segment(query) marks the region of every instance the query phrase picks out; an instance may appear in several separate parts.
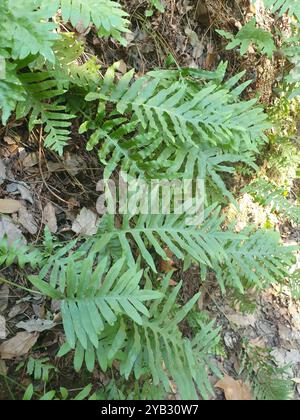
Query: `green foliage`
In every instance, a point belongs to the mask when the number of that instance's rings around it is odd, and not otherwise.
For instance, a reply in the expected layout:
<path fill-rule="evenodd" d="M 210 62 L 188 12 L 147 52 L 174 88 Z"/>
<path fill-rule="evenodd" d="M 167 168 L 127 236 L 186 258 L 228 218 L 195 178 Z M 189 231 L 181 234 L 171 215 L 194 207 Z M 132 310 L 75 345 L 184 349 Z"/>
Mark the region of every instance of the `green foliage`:
<path fill-rule="evenodd" d="M 281 15 L 288 13 L 289 17 L 294 15 L 300 22 L 300 6 L 298 0 L 263 0 L 264 6 L 273 13 L 277 12 Z"/>
<path fill-rule="evenodd" d="M 34 380 L 41 380 L 45 383 L 49 381 L 49 375 L 52 371 L 57 372 L 57 369 L 51 364 L 49 362 L 50 359 L 47 357 L 40 358 L 38 359 L 31 357 L 30 357 L 27 364 L 27 369 L 26 371 L 28 375 L 33 376 Z"/>
<path fill-rule="evenodd" d="M 291 291 L 291 294 L 294 299 L 300 299 L 300 270 L 296 270 L 293 274 L 290 275 L 288 281 L 288 285 Z"/>
<path fill-rule="evenodd" d="M 71 0 L 63 1 L 57 0 L 50 2 L 43 0 L 23 0 L 16 4 L 11 0 L 1 0 L 0 5 L 1 20 L 0 27 L 0 108 L 2 115 L 2 123 L 6 124 L 9 117 L 15 111 L 18 119 L 29 116 L 29 125 L 30 131 L 36 123 L 43 125 L 46 134 L 45 146 L 61 154 L 64 147 L 71 138 L 70 131 L 72 115 L 67 110 L 65 93 L 72 89 L 72 85 L 79 86 L 87 91 L 98 83 L 98 73 L 99 67 L 94 56 L 79 64 L 80 58 L 84 50 L 73 34 L 61 34 L 59 30 L 59 20 L 56 15 L 60 7 L 64 23 L 70 20 L 75 27 L 78 23 L 85 28 L 94 23 L 101 36 L 112 36 L 124 45 L 126 43 L 121 34 L 128 31 L 127 15 L 116 1 L 98 0 L 79 1 Z"/>
<path fill-rule="evenodd" d="M 231 202 L 237 206 L 229 181 L 236 173 L 237 163 L 256 170 L 255 158 L 268 140 L 265 131 L 271 127 L 268 116 L 255 100 L 243 101 L 240 96 L 251 82 L 242 82 L 245 71 L 226 80 L 227 63 L 222 62 L 214 72 L 193 69 L 157 70 L 138 78 L 132 70 L 120 76 L 120 63 L 113 64 L 101 78 L 97 57 L 85 57 L 83 43 L 77 40 L 75 34 L 63 34 L 57 29 L 62 22 L 85 28 L 93 24 L 103 36 L 111 36 L 124 45 L 122 34 L 128 31 L 126 16 L 116 1 L 72 0 L 46 2 L 42 0 L 26 0 L 14 8 L 11 0 L 0 0 L 0 101 L 3 125 L 14 111 L 17 119 L 28 119 L 30 131 L 36 125 L 41 125 L 45 134 L 45 145 L 61 154 L 71 138 L 72 119 L 85 115 L 79 133 L 87 137 L 87 151 L 97 148 L 100 161 L 104 168 L 104 178 L 109 181 L 119 170 L 149 185 L 153 179 L 181 180 L 202 179 L 205 192 L 203 199 L 204 220 L 191 224 L 190 206 L 197 196 L 185 203 L 181 214 L 128 214 L 103 216 L 97 234 L 90 238 L 82 238 L 63 243 L 53 238 L 47 229 L 39 251 L 16 244 L 10 247 L 4 237 L 0 245 L 0 264 L 9 266 L 16 262 L 22 267 L 28 264 L 39 269 L 29 279 L 33 286 L 50 299 L 59 301 L 66 341 L 57 354 L 62 357 L 71 352 L 74 357 L 74 368 L 77 373 L 85 368 L 92 373 L 97 366 L 103 372 L 110 372 L 113 377 L 105 392 L 91 395 L 92 386 L 86 387 L 75 399 L 119 398 L 165 396 L 171 391 L 170 384 L 174 383 L 182 399 L 208 398 L 213 392 L 208 376 L 210 371 L 220 376 L 211 359 L 219 347 L 219 331 L 209 319 L 195 309 L 200 293 L 195 294 L 184 306 L 181 302 L 181 281 L 174 289 L 169 287 L 172 274 L 160 276 L 161 260 L 168 261 L 170 252 L 185 269 L 197 263 L 204 282 L 208 273 L 214 274 L 223 294 L 228 288 L 241 295 L 249 288 L 263 289 L 274 282 L 284 283 L 294 259 L 295 247 L 284 247 L 277 232 L 254 229 L 251 225 L 238 234 L 232 225 L 226 225 L 221 205 Z M 288 386 L 278 378 L 279 372 L 259 362 L 259 357 L 255 356 L 260 367 L 254 379 L 254 366 L 248 363 L 248 373 L 255 382 L 254 393 L 260 399 L 277 396 L 282 400 L 288 395 Z M 275 50 L 272 34 L 257 28 L 253 19 L 235 37 L 223 32 L 218 32 L 231 40 L 228 49 L 240 46 L 243 55 L 252 43 L 270 58 Z M 297 212 L 289 207 L 280 189 L 265 197 L 268 185 L 253 185 L 257 199 L 267 205 L 276 201 L 276 209 L 299 222 Z M 26 371 L 36 379 L 47 382 L 52 368 L 47 358 L 37 359 L 30 358 Z M 58 394 L 55 390 L 44 393 L 43 400 L 69 399 L 68 391 L 62 388 Z M 25 393 L 24 400 L 39 398 L 31 385 Z M 193 330 L 187 336 L 183 323 L 193 319 Z M 152 1 L 153 6 L 162 11 L 160 1 Z M 277 11 L 284 5 L 277 0 Z"/>
<path fill-rule="evenodd" d="M 8 242 L 6 237 L 3 237 L 0 242 L 0 266 L 8 267 L 17 262 L 20 267 L 24 269 L 25 265 L 29 265 L 35 269 L 41 262 L 42 258 L 40 253 L 37 249 L 32 249 L 20 242 L 16 241 L 12 244 Z"/>
<path fill-rule="evenodd" d="M 292 382 L 286 378 L 286 372 L 288 367 L 282 368 L 276 367 L 274 359 L 271 354 L 271 351 L 267 349 L 254 346 L 246 342 L 241 357 L 241 366 L 240 373 L 244 372 L 248 381 L 250 382 L 255 399 L 259 400 L 280 401 L 291 400 L 293 395 L 292 388 Z"/>
<path fill-rule="evenodd" d="M 150 0 L 150 4 L 151 8 L 146 10 L 146 15 L 147 17 L 151 17 L 153 14 L 153 8 L 154 8 L 159 11 L 159 12 L 164 13 L 165 9 L 165 7 L 162 0 Z"/>
<path fill-rule="evenodd" d="M 244 191 L 249 193 L 252 195 L 256 202 L 263 206 L 269 207 L 271 212 L 275 212 L 280 214 L 284 218 L 297 224 L 300 224 L 300 209 L 298 205 L 295 205 L 290 202 L 287 197 L 289 193 L 287 189 L 283 187 L 281 188 L 278 187 L 273 183 L 262 178 L 258 178 L 245 188 Z"/>
<path fill-rule="evenodd" d="M 96 394 L 91 395 L 92 389 L 92 385 L 90 384 L 88 385 L 74 397 L 69 396 L 69 391 L 65 388 L 61 387 L 59 391 L 53 390 L 47 392 L 42 396 L 40 398 L 39 393 L 35 392 L 33 384 L 30 384 L 27 388 L 24 394 L 23 399 L 25 401 L 33 400 L 33 399 L 41 401 L 63 400 L 72 400 L 76 401 L 89 400 L 97 400 Z"/>
<path fill-rule="evenodd" d="M 239 46 L 240 46 L 240 53 L 242 56 L 248 51 L 249 47 L 253 44 L 257 46 L 258 50 L 264 54 L 267 54 L 269 58 L 272 58 L 273 54 L 276 49 L 276 47 L 274 43 L 272 34 L 256 26 L 256 20 L 252 19 L 246 24 L 242 27 L 236 36 L 232 35 L 232 34 L 222 30 L 217 30 L 218 33 L 225 38 L 231 42 L 226 46 L 226 50 L 231 50 Z"/>

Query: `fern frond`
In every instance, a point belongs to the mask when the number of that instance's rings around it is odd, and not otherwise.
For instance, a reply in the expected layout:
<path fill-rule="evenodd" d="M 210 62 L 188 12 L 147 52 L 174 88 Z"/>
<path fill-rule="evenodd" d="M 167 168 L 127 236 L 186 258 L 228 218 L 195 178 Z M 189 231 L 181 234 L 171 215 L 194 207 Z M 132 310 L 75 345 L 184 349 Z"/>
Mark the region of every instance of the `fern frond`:
<path fill-rule="evenodd" d="M 246 187 L 244 191 L 249 193 L 260 205 L 266 206 L 270 206 L 270 211 L 277 212 L 285 218 L 298 224 L 300 223 L 300 207 L 291 203 L 287 198 L 288 192 L 285 188 L 279 188 L 273 183 L 263 179 L 257 179 Z"/>
<path fill-rule="evenodd" d="M 12 244 L 8 242 L 7 238 L 3 237 L 0 241 L 0 266 L 4 265 L 4 266 L 8 267 L 15 263 L 17 263 L 22 269 L 27 265 L 31 266 L 32 268 L 36 268 L 41 263 L 42 259 L 42 254 L 36 249 L 32 249 L 28 246 L 21 243 L 22 242 L 15 241 Z"/>
<path fill-rule="evenodd" d="M 40 6 L 41 1 L 27 0 L 20 2 L 16 2 L 12 0 L 4 0 L 5 11 L 2 15 L 2 26 L 1 35 L 7 43 L 3 46 L 0 38 L 0 45 L 11 50 L 11 55 L 14 60 L 18 59 L 22 60 L 31 55 L 35 55 L 39 54 L 51 62 L 54 62 L 54 55 L 52 49 L 54 41 L 58 39 L 58 35 L 55 31 L 57 24 L 48 21 L 52 16 L 47 10 Z"/>
<path fill-rule="evenodd" d="M 293 274 L 290 275 L 288 281 L 288 285 L 290 288 L 292 297 L 295 299 L 300 299 L 300 270 L 296 270 Z"/>
<path fill-rule="evenodd" d="M 297 251 L 298 247 L 289 247 L 285 246 L 280 243 L 280 236 L 278 232 L 260 230 L 249 235 L 249 229 L 240 233 L 245 234 L 245 240 L 228 242 L 225 251 L 227 256 L 224 262 L 224 265 L 218 268 L 214 263 L 217 279 L 221 287 L 225 292 L 225 285 L 238 289 L 243 294 L 245 287 L 250 288 L 255 286 L 260 289 L 267 287 L 276 281 L 282 283 L 287 276 L 288 270 L 293 264 L 295 260 L 294 252 Z"/>
<path fill-rule="evenodd" d="M 36 380 L 41 380 L 44 382 L 48 382 L 49 380 L 49 375 L 51 371 L 57 371 L 57 369 L 51 364 L 49 362 L 50 359 L 48 357 L 44 357 L 39 359 L 36 359 L 32 357 L 30 357 L 27 364 L 27 368 L 26 370 L 28 375 L 32 376 Z"/>
<path fill-rule="evenodd" d="M 71 120 L 76 116 L 66 113 L 66 106 L 58 103 L 60 102 L 49 103 L 46 101 L 59 97 L 64 93 L 64 89 L 58 89 L 56 80 L 52 78 L 51 73 L 47 72 L 38 72 L 34 73 L 24 73 L 19 76 L 23 86 L 27 93 L 27 102 L 18 104 L 17 111 L 17 117 L 20 118 L 30 114 L 29 128 L 32 129 L 34 125 L 39 124 L 45 125 L 45 131 L 47 134 L 45 141 L 45 145 L 61 154 L 65 145 L 71 137 L 70 134 Z"/>
<path fill-rule="evenodd" d="M 19 79 L 16 72 L 16 65 L 5 61 L 4 57 L 0 57 L 2 59 L 2 63 L 1 63 L 3 67 L 0 73 L 0 104 L 1 116 L 2 124 L 5 125 L 12 112 L 15 110 L 17 103 L 25 101 L 25 92 L 20 80 Z"/>
<path fill-rule="evenodd" d="M 86 351 L 78 341 L 75 348 L 74 363 L 77 371 L 85 361 L 88 370 L 93 371 L 96 361 L 98 362 L 102 370 L 106 371 L 115 359 L 120 361 L 120 374 L 127 380 L 132 373 L 138 381 L 142 376 L 150 374 L 154 385 L 163 385 L 166 392 L 170 392 L 170 377 L 174 380 L 183 399 L 197 399 L 197 390 L 205 398 L 214 393 L 208 378 L 207 370 L 211 369 L 217 375 L 221 375 L 210 359 L 214 349 L 219 342 L 218 329 L 213 328 L 214 322 L 202 326 L 198 334 L 190 341 L 184 338 L 178 327 L 180 323 L 192 309 L 200 294 L 198 294 L 174 315 L 172 311 L 181 286 L 180 284 L 165 298 L 161 298 L 151 305 L 149 309 L 150 317 L 143 315 L 141 324 L 129 324 L 122 318 L 113 327 L 107 326 L 101 335 L 97 350 L 89 344 Z M 162 295 L 166 294 L 170 276 L 165 278 L 163 282 Z M 59 353 L 60 358 L 71 349 L 66 344 Z M 150 288 L 147 293 L 151 292 Z"/>
<path fill-rule="evenodd" d="M 104 329 L 106 324 L 115 325 L 119 314 L 124 314 L 138 324 L 142 323 L 141 314 L 149 316 L 148 311 L 142 302 L 159 298 L 161 294 L 153 291 L 141 290 L 139 284 L 143 272 L 132 269 L 122 272 L 125 260 L 123 259 L 114 264 L 106 275 L 104 281 L 100 282 L 106 271 L 107 260 L 103 260 L 93 271 L 93 256 L 86 259 L 79 276 L 73 261 L 69 263 L 64 278 L 60 278 L 59 290 L 55 289 L 49 284 L 38 277 L 30 276 L 29 280 L 39 289 L 51 297 L 61 300 L 61 308 L 64 327 L 68 343 L 74 349 L 78 340 L 83 349 L 87 350 L 90 342 L 96 348 L 98 348 L 99 336 Z"/>
<path fill-rule="evenodd" d="M 242 141 L 251 147 L 251 139 L 253 134 L 266 127 L 266 117 L 259 108 L 254 108 L 255 100 L 239 103 L 233 100 L 234 96 L 230 94 L 230 91 L 211 82 L 204 86 L 195 83 L 191 86 L 187 81 L 181 80 L 170 83 L 165 79 L 161 80 L 150 76 L 146 76 L 139 79 L 128 88 L 128 73 L 120 81 L 108 99 L 117 102 L 116 107 L 120 114 L 125 114 L 133 111 L 133 118 L 137 119 L 145 131 L 151 130 L 156 133 L 163 133 L 168 143 L 173 144 L 179 141 L 184 144 L 189 143 L 195 146 L 205 142 L 214 146 L 218 145 L 225 148 L 237 149 Z"/>
<path fill-rule="evenodd" d="M 108 244 L 113 240 L 117 239 L 129 264 L 135 264 L 134 250 L 132 243 L 137 247 L 141 256 L 156 273 L 156 265 L 150 251 L 151 249 L 164 260 L 169 260 L 165 248 L 168 247 L 177 258 L 182 259 L 189 255 L 196 261 L 201 264 L 212 267 L 211 259 L 213 255 L 217 261 L 221 261 L 224 256 L 224 244 L 233 235 L 226 232 L 222 232 L 220 226 L 224 218 L 219 216 L 218 211 L 214 212 L 208 217 L 211 209 L 207 209 L 205 222 L 199 228 L 195 226 L 186 224 L 186 219 L 179 215 L 141 215 L 136 218 L 127 215 L 123 216 L 123 220 L 121 228 L 115 227 L 113 215 L 106 215 L 103 219 L 103 224 L 101 229 L 104 233 L 98 238 L 93 238 L 94 245 L 91 252 L 98 252 L 103 251 Z"/>
<path fill-rule="evenodd" d="M 80 23 L 87 28 L 92 23 L 97 27 L 103 37 L 104 36 L 112 35 L 116 39 L 123 43 L 125 42 L 121 35 L 123 33 L 129 32 L 128 26 L 130 22 L 125 18 L 129 15 L 123 10 L 118 2 L 110 0 L 56 0 L 57 5 L 61 7 L 62 17 L 64 21 L 70 21 L 74 27 Z"/>
<path fill-rule="evenodd" d="M 295 15 L 299 22 L 300 20 L 300 5 L 298 0 L 264 0 L 264 4 L 267 9 L 273 13 L 277 12 L 281 15 L 288 13 L 289 17 Z"/>
<path fill-rule="evenodd" d="M 232 34 L 222 30 L 217 30 L 217 34 L 218 33 L 226 39 L 231 41 L 226 47 L 227 50 L 231 50 L 239 46 L 240 46 L 240 53 L 242 56 L 247 52 L 249 48 L 252 44 L 256 45 L 261 52 L 267 54 L 269 58 L 272 58 L 273 54 L 276 49 L 272 34 L 260 28 L 256 27 L 256 20 L 252 19 L 246 24 L 242 27 L 236 36 L 232 35 Z"/>

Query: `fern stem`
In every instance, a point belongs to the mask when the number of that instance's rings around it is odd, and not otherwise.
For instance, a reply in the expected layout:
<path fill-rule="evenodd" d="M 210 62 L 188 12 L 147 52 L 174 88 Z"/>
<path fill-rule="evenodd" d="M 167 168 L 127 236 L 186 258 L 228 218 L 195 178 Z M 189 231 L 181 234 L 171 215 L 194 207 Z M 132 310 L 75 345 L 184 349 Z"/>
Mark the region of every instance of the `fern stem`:
<path fill-rule="evenodd" d="M 22 290 L 26 291 L 30 293 L 37 294 L 41 296 L 44 296 L 43 293 L 36 291 L 33 290 L 17 284 L 5 279 L 2 277 L 0 277 L 0 283 L 4 283 L 13 287 L 16 287 Z"/>

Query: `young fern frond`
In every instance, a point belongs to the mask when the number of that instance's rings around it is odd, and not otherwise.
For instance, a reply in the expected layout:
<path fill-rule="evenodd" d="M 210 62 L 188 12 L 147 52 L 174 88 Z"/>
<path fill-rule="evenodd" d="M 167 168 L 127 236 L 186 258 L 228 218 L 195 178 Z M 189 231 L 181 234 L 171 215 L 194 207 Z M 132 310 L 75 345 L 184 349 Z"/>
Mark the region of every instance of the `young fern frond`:
<path fill-rule="evenodd" d="M 217 30 L 218 33 L 226 39 L 231 41 L 226 47 L 227 50 L 231 50 L 240 45 L 240 53 L 242 56 L 245 55 L 249 48 L 252 44 L 256 45 L 261 52 L 267 54 L 270 59 L 273 55 L 276 49 L 272 34 L 260 28 L 256 27 L 256 20 L 252 19 L 246 24 L 242 27 L 236 36 L 232 35 L 232 34 L 222 30 Z"/>
<path fill-rule="evenodd" d="M 53 365 L 49 363 L 50 359 L 47 357 L 36 359 L 32 357 L 30 357 L 27 364 L 27 368 L 26 370 L 27 374 L 31 376 L 36 380 L 41 380 L 44 382 L 48 382 L 49 380 L 49 374 L 52 372 L 57 372 L 57 369 Z"/>

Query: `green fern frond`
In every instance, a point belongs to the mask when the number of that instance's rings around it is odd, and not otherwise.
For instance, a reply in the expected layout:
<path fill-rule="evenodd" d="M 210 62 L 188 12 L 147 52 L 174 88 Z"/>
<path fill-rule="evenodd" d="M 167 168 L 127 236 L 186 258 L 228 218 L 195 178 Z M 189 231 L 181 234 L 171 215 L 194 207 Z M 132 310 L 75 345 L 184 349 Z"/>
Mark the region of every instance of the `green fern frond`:
<path fill-rule="evenodd" d="M 291 294 L 294 299 L 300 299 L 300 270 L 296 270 L 293 274 L 290 275 L 288 281 L 288 285 L 291 291 Z"/>
<path fill-rule="evenodd" d="M 249 234 L 249 228 L 242 232 L 245 236 L 245 240 L 228 242 L 225 248 L 226 258 L 223 266 L 218 267 L 214 263 L 214 269 L 216 272 L 217 279 L 223 291 L 225 291 L 225 286 L 232 287 L 243 293 L 245 288 L 255 287 L 262 289 L 275 282 L 283 282 L 287 276 L 288 270 L 293 264 L 295 260 L 294 252 L 297 251 L 298 247 L 289 247 L 285 246 L 280 243 L 280 236 L 278 232 L 260 230 Z"/>
<path fill-rule="evenodd" d="M 27 265 L 31 266 L 32 268 L 36 268 L 41 263 L 42 259 L 42 254 L 36 249 L 32 249 L 28 246 L 23 244 L 20 242 L 16 241 L 12 244 L 9 243 L 6 237 L 3 237 L 0 241 L 0 266 L 8 267 L 15 263 L 17 263 L 22 269 Z"/>
<path fill-rule="evenodd" d="M 44 357 L 39 359 L 36 359 L 32 357 L 30 357 L 27 364 L 27 368 L 26 370 L 28 375 L 32 376 L 36 380 L 41 380 L 44 382 L 48 382 L 49 380 L 49 375 L 52 371 L 54 372 L 58 370 L 51 364 L 49 362 L 50 359 L 48 357 Z"/>
<path fill-rule="evenodd" d="M 256 45 L 261 52 L 267 54 L 269 58 L 272 58 L 273 54 L 276 49 L 272 34 L 260 28 L 256 27 L 256 21 L 254 18 L 242 27 L 236 36 L 232 35 L 232 34 L 222 30 L 217 30 L 217 33 L 225 38 L 231 42 L 226 46 L 226 50 L 231 50 L 239 46 L 240 46 L 240 53 L 242 56 L 247 52 L 249 48 L 252 44 Z"/>
<path fill-rule="evenodd" d="M 16 65 L 5 61 L 4 57 L 0 57 L 1 59 L 2 68 L 0 72 L 0 104 L 1 116 L 2 124 L 5 125 L 12 112 L 15 110 L 17 103 L 24 102 L 25 100 L 25 92 L 20 80 L 19 79 L 16 72 Z"/>
<path fill-rule="evenodd" d="M 65 145 L 71 137 L 70 134 L 71 120 L 76 116 L 66 113 L 66 106 L 58 103 L 60 102 L 48 103 L 49 99 L 55 99 L 64 93 L 64 89 L 58 89 L 56 80 L 52 78 L 51 73 L 47 72 L 37 72 L 35 73 L 24 73 L 19 76 L 23 86 L 27 93 L 26 102 L 19 103 L 17 107 L 17 118 L 22 118 L 30 113 L 29 126 L 30 130 L 37 124 L 41 124 L 45 125 L 45 131 L 48 135 L 45 139 L 45 145 L 61 154 Z"/>
<path fill-rule="evenodd" d="M 270 211 L 278 213 L 288 220 L 294 222 L 298 224 L 300 223 L 300 207 L 291 203 L 287 198 L 288 192 L 285 188 L 279 188 L 271 182 L 263 179 L 257 179 L 244 189 L 244 191 L 249 193 L 260 205 L 266 206 L 270 206 Z"/>
<path fill-rule="evenodd" d="M 51 297 L 62 301 L 61 306 L 64 327 L 68 343 L 74 349 L 78 339 L 83 349 L 87 350 L 90 341 L 94 347 L 98 349 L 99 336 L 104 329 L 106 324 L 115 325 L 119 314 L 124 314 L 138 324 L 142 323 L 141 314 L 149 316 L 148 311 L 142 302 L 159 298 L 162 294 L 152 291 L 142 290 L 138 287 L 143 272 L 132 269 L 122 272 L 125 260 L 123 259 L 114 264 L 105 277 L 104 282 L 100 282 L 106 271 L 107 260 L 103 260 L 93 271 L 93 257 L 89 257 L 83 264 L 80 276 L 77 272 L 73 261 L 69 262 L 64 278 L 60 278 L 59 290 L 55 289 L 49 284 L 38 277 L 30 276 L 29 280 L 39 289 Z"/>
<path fill-rule="evenodd" d="M 74 358 L 74 363 L 76 370 L 80 370 L 84 362 L 89 370 L 93 371 L 97 360 L 103 372 L 107 370 L 114 360 L 120 360 L 120 374 L 127 380 L 132 373 L 138 381 L 142 376 L 150 374 L 154 385 L 162 385 L 166 392 L 170 392 L 169 376 L 174 380 L 183 399 L 197 399 L 197 390 L 206 399 L 213 391 L 208 376 L 207 370 L 211 369 L 217 375 L 221 375 L 210 359 L 219 340 L 218 330 L 213 328 L 213 323 L 203 325 L 198 334 L 190 341 L 184 338 L 178 327 L 180 323 L 190 311 L 199 297 L 199 293 L 174 315 L 172 310 L 182 284 L 179 284 L 168 297 L 159 299 L 149 307 L 150 317 L 143 315 L 141 324 L 129 324 L 122 318 L 113 327 L 107 326 L 101 335 L 98 345 L 98 349 L 94 349 L 90 342 L 86 349 L 77 341 Z M 162 295 L 166 294 L 170 276 L 166 276 L 163 282 Z M 59 353 L 60 358 L 71 349 L 66 344 Z M 147 293 L 151 292 L 150 288 Z"/>
<path fill-rule="evenodd" d="M 298 0 L 264 0 L 264 4 L 267 9 L 273 13 L 277 12 L 281 15 L 288 13 L 289 17 L 295 15 L 298 20 L 300 21 L 300 5 Z"/>
<path fill-rule="evenodd" d="M 14 60 L 18 59 L 22 60 L 31 55 L 35 55 L 39 54 L 51 62 L 54 62 L 54 55 L 52 49 L 55 40 L 58 39 L 58 35 L 55 31 L 57 24 L 48 21 L 51 17 L 44 8 L 39 7 L 41 2 L 33 0 L 27 0 L 20 2 L 16 2 L 12 0 L 3 0 L 3 9 L 0 40 L 0 48 L 3 47 L 11 50 L 11 55 Z"/>
<path fill-rule="evenodd" d="M 70 21 L 74 27 L 80 23 L 86 28 L 92 23 L 98 28 L 99 32 L 102 36 L 107 36 L 111 35 L 116 39 L 122 43 L 126 43 L 120 34 L 129 32 L 128 25 L 129 27 L 129 21 L 125 18 L 129 15 L 123 10 L 118 2 L 109 0 L 56 0 L 57 5 L 61 7 L 62 17 L 65 22 Z"/>
<path fill-rule="evenodd" d="M 210 213 L 211 209 L 207 209 L 206 218 L 203 224 L 199 228 L 193 225 L 187 224 L 187 219 L 179 215 L 169 214 L 171 215 L 141 215 L 136 218 L 132 216 L 124 215 L 121 228 L 115 227 L 113 215 L 106 215 L 103 219 L 103 225 L 99 228 L 105 232 L 98 237 L 91 240 L 95 243 L 91 252 L 98 252 L 103 251 L 108 244 L 114 239 L 118 239 L 123 252 L 127 259 L 128 263 L 135 264 L 134 250 L 132 243 L 137 247 L 141 256 L 156 273 L 156 265 L 150 251 L 151 249 L 164 260 L 169 260 L 164 247 L 168 247 L 173 252 L 176 257 L 183 260 L 186 256 L 190 256 L 199 263 L 210 267 L 212 266 L 211 257 L 214 256 L 217 261 L 221 261 L 224 256 L 224 244 L 233 235 L 222 231 L 220 226 L 224 218 L 219 216 L 218 211 Z"/>

